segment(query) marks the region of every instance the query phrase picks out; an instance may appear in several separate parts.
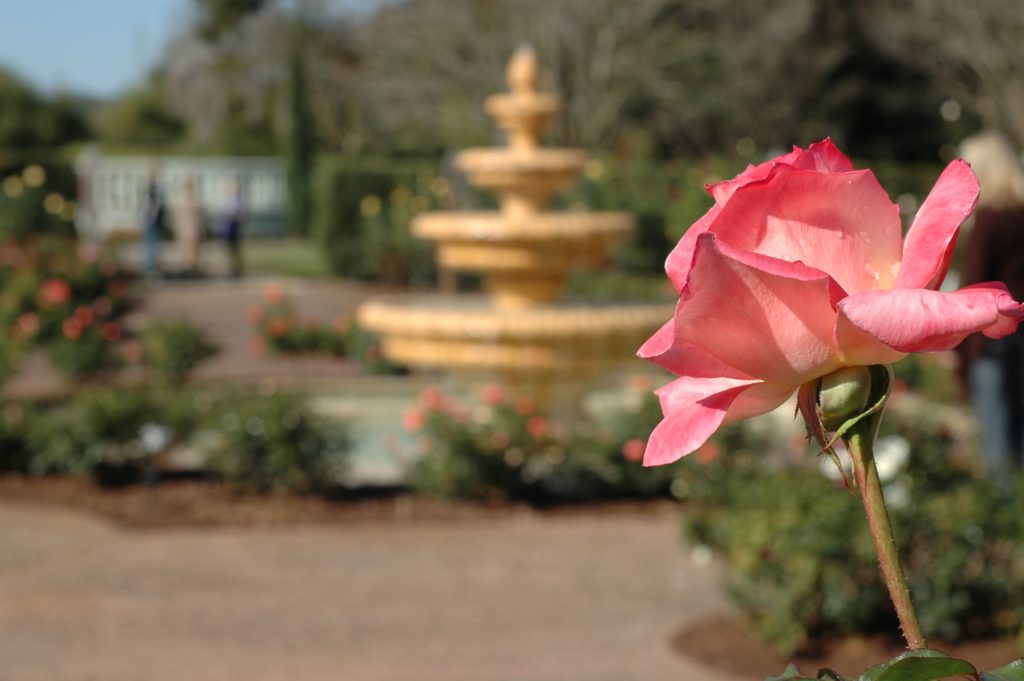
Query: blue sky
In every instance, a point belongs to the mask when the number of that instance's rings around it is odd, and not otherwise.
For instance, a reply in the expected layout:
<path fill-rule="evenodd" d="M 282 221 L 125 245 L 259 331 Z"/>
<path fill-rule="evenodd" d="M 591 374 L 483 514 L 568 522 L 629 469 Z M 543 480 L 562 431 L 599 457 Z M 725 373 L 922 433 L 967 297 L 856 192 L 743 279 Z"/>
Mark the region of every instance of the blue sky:
<path fill-rule="evenodd" d="M 0 65 L 10 68 L 41 90 L 51 92 L 61 89 L 98 97 L 109 97 L 139 81 L 158 59 L 169 37 L 189 21 L 192 0 L 0 0 Z M 365 13 L 386 0 L 332 0 L 340 9 L 350 12 Z"/>
<path fill-rule="evenodd" d="M 109 96 L 138 81 L 155 62 L 172 32 L 186 23 L 192 2 L 187 0 L 0 0 L 0 64 L 10 68 L 39 88 L 49 92 L 60 88 L 95 96 Z"/>

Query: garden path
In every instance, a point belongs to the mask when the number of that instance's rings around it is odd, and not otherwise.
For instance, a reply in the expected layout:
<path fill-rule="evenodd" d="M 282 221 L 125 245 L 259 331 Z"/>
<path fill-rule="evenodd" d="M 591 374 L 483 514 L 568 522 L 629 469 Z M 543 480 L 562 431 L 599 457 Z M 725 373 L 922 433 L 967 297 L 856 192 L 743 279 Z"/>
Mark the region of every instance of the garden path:
<path fill-rule="evenodd" d="M 679 543 L 679 516 L 674 510 L 548 515 L 531 513 L 468 521 L 373 522 L 257 529 L 219 528 L 130 531 L 87 515 L 54 508 L 0 502 L 0 653 L 4 681 L 181 681 L 335 681 L 743 681 L 672 654 L 669 639 L 680 626 L 725 607 L 716 585 L 715 567 L 695 562 Z"/>

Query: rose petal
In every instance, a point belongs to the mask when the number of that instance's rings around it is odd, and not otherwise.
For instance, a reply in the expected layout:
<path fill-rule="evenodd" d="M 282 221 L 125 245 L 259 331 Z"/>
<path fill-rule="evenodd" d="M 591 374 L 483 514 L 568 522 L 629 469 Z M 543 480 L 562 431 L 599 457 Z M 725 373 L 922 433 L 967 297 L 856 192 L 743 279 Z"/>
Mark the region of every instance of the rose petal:
<path fill-rule="evenodd" d="M 824 140 L 811 144 L 807 149 L 792 160 L 791 164 L 797 167 L 831 173 L 849 172 L 854 170 L 853 164 L 834 144 L 829 137 Z"/>
<path fill-rule="evenodd" d="M 709 354 L 700 347 L 690 343 L 678 341 L 675 332 L 675 318 L 665 324 L 641 346 L 637 353 L 639 357 L 646 359 L 678 375 L 694 377 L 726 377 L 740 379 L 747 379 L 751 377 L 726 364 Z"/>
<path fill-rule="evenodd" d="M 681 296 L 675 317 L 673 344 L 683 348 L 693 346 L 745 375 L 776 383 L 797 385 L 839 363 L 834 341 L 833 284 L 826 275 L 802 266 L 738 252 L 716 241 L 715 234 L 705 234 L 699 237 L 693 264 L 693 274 Z"/>
<path fill-rule="evenodd" d="M 767 178 L 739 187 L 729 201 L 705 228 L 734 248 L 752 251 L 781 259 L 800 262 L 827 273 L 849 292 L 893 287 L 901 253 L 901 231 L 897 209 L 870 171 L 857 171 L 834 174 L 826 174 L 785 165 L 776 165 Z"/>
<path fill-rule="evenodd" d="M 724 204 L 716 203 L 712 208 L 693 224 L 683 235 L 680 240 L 670 253 L 666 260 L 665 269 L 677 292 L 681 292 L 685 287 L 691 270 L 694 252 L 696 248 L 697 240 L 700 235 L 706 233 L 709 227 L 721 211 Z"/>
<path fill-rule="evenodd" d="M 895 288 L 939 289 L 947 273 L 960 226 L 974 210 L 979 194 L 979 185 L 976 177 L 968 164 L 962 160 L 955 160 L 947 166 L 917 213 L 904 243 L 902 261 L 895 283 Z"/>
<path fill-rule="evenodd" d="M 919 289 L 899 289 L 888 291 L 871 291 L 850 296 L 839 303 L 839 314 L 853 326 L 880 340 L 888 346 L 900 352 L 924 352 L 945 350 L 954 347 L 970 334 L 981 331 L 994 338 L 1012 333 L 1024 316 L 1024 306 L 1014 301 L 1002 284 L 981 284 L 950 293 Z"/>
<path fill-rule="evenodd" d="M 653 431 L 648 441 L 643 460 L 645 466 L 660 465 L 670 463 L 696 450 L 715 432 L 725 417 L 728 408 L 750 381 L 737 382 L 730 379 L 696 379 L 683 376 L 658 391 L 665 417 Z"/>
<path fill-rule="evenodd" d="M 794 385 L 767 383 L 760 383 L 749 387 L 742 391 L 728 409 L 723 425 L 773 411 L 784 403 L 794 392 L 800 386 Z"/>

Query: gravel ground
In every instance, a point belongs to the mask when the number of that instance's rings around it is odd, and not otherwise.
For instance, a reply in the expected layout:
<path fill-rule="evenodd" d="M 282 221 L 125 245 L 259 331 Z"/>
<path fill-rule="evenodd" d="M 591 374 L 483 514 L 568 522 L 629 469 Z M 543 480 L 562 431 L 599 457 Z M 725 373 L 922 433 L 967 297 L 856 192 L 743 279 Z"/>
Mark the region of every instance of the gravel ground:
<path fill-rule="evenodd" d="M 551 516 L 523 515 L 457 522 L 367 523 L 252 529 L 237 528 L 126 530 L 92 516 L 63 509 L 6 502 L 0 504 L 0 675 L 4 681 L 239 681 L 314 680 L 379 681 L 742 681 L 677 656 L 668 645 L 673 632 L 696 618 L 725 609 L 712 566 L 696 564 L 678 542 L 679 521 L 676 512 Z"/>

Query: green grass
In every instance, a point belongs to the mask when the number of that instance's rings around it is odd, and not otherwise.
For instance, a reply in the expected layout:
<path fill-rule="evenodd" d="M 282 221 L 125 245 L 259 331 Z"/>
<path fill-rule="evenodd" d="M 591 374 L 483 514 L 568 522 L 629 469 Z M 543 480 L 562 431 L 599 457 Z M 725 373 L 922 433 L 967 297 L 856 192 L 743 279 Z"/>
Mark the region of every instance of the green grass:
<path fill-rule="evenodd" d="M 247 272 L 254 274 L 287 277 L 316 278 L 327 278 L 332 277 L 320 245 L 311 239 L 252 239 L 245 242 L 243 246 L 244 252 L 243 256 Z"/>

